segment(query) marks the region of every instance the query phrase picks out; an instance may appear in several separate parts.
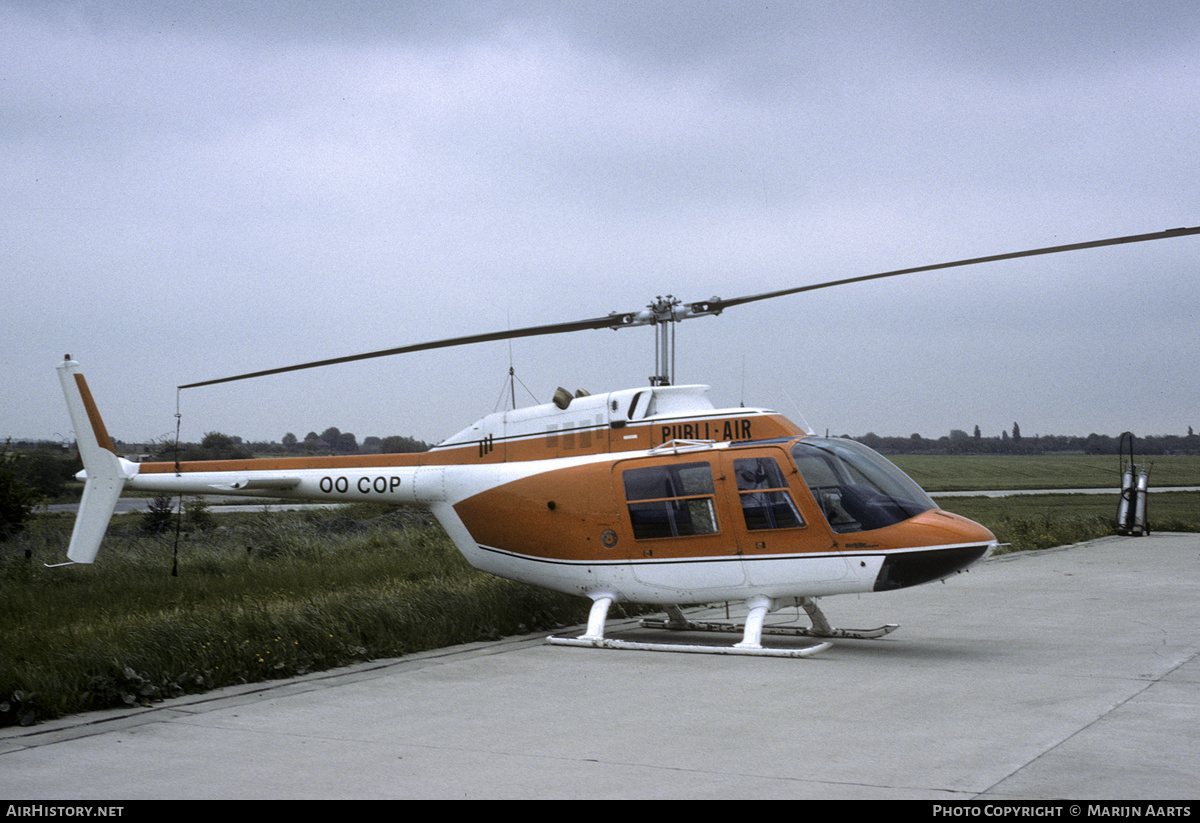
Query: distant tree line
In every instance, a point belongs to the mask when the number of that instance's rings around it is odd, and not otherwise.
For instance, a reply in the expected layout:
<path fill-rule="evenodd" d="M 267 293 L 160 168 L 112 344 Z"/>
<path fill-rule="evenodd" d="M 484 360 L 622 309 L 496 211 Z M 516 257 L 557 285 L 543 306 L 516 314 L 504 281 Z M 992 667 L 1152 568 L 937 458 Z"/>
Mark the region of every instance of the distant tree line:
<path fill-rule="evenodd" d="M 272 455 L 282 456 L 404 453 L 428 451 L 429 444 L 407 436 L 367 437 L 360 444 L 353 433 L 343 433 L 333 426 L 320 434 L 311 431 L 302 441 L 289 432 L 280 442 L 248 442 L 239 437 L 218 432 L 208 432 L 199 443 L 178 443 L 166 439 L 146 444 L 129 443 L 113 439 L 119 453 L 136 460 L 181 461 L 244 459 Z M 0 439 L 0 543 L 21 530 L 38 505 L 78 497 L 78 486 L 68 486 L 74 477 L 83 467 L 75 443 L 39 441 Z"/>
<path fill-rule="evenodd" d="M 281 444 L 286 451 L 309 454 L 327 453 L 338 454 L 382 454 L 420 452 L 428 450 L 430 445 L 424 442 L 410 437 L 394 435 L 386 437 L 367 436 L 360 444 L 353 433 L 340 431 L 337 427 L 330 427 L 319 434 L 311 430 L 301 441 L 291 431 L 282 437 Z"/>
<path fill-rule="evenodd" d="M 952 430 L 948 436 L 930 439 L 915 433 L 907 437 L 883 437 L 873 433 L 851 438 L 884 454 L 1029 454 L 1074 453 L 1103 455 L 1119 453 L 1121 437 L 1093 433 L 1085 436 L 1035 435 L 1031 437 L 1022 435 L 1018 424 L 1014 423 L 1011 435 L 1007 429 L 997 437 L 982 437 L 978 425 L 970 435 L 964 430 Z M 1187 435 L 1167 435 L 1135 437 L 1135 451 L 1136 455 L 1200 454 L 1200 437 L 1189 426 Z"/>
<path fill-rule="evenodd" d="M 189 461 L 243 459 L 273 455 L 288 456 L 409 453 L 428 451 L 430 444 L 408 436 L 367 437 L 360 443 L 353 433 L 343 433 L 334 426 L 319 434 L 310 431 L 302 441 L 292 433 L 285 434 L 281 441 L 247 441 L 240 437 L 219 432 L 207 432 L 199 443 L 179 442 L 166 438 L 147 443 L 135 443 L 113 438 L 119 454 L 134 460 L 169 461 Z M 33 489 L 38 498 L 53 499 L 61 494 L 65 485 L 83 467 L 74 442 L 18 440 L 0 440 L 0 464 L 3 468 L 3 475 Z"/>
<path fill-rule="evenodd" d="M 286 456 L 380 454 L 419 452 L 428 450 L 430 446 L 424 442 L 407 436 L 367 437 L 360 443 L 354 434 L 331 426 L 320 433 L 310 432 L 301 440 L 293 432 L 286 433 L 279 442 L 245 441 L 240 437 L 217 432 L 208 432 L 199 443 L 181 443 L 177 445 L 172 441 L 159 442 L 148 449 L 149 459 L 169 461 L 177 459 L 181 461 L 243 459 L 259 456 L 276 455 Z"/>

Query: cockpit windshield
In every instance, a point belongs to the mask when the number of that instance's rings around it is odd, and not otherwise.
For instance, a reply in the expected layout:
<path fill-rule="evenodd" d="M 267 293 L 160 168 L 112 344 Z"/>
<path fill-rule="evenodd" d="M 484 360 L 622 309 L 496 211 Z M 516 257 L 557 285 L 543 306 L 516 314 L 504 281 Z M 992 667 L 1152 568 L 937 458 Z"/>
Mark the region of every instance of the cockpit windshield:
<path fill-rule="evenodd" d="M 933 501 L 906 475 L 871 449 L 853 441 L 829 438 L 809 437 L 797 442 L 792 449 L 792 455 L 797 467 L 834 532 L 841 533 L 871 530 L 894 524 L 936 507 Z"/>

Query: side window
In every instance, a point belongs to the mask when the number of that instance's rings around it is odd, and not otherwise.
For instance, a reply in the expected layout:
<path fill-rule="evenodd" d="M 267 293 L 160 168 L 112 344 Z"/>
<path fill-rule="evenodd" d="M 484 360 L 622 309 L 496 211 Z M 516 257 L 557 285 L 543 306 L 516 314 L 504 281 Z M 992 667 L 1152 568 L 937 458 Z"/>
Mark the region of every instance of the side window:
<path fill-rule="evenodd" d="M 741 505 L 747 528 L 753 530 L 788 528 L 800 527 L 805 525 L 787 488 L 786 482 L 776 460 L 769 457 L 734 459 L 734 468 Z"/>
<path fill-rule="evenodd" d="M 630 517 L 635 538 L 639 539 L 711 534 L 718 532 L 714 504 L 714 489 L 711 466 L 706 462 L 631 468 L 622 473 Z"/>

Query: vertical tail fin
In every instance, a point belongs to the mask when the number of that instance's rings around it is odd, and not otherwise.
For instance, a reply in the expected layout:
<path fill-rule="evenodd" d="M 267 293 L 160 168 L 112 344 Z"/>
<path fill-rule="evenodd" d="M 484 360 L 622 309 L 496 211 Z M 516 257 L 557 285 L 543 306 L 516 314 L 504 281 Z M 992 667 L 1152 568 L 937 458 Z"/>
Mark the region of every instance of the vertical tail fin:
<path fill-rule="evenodd" d="M 86 473 L 85 486 L 67 557 L 75 563 L 91 564 L 94 560 L 126 481 L 138 471 L 136 465 L 122 459 L 117 454 L 77 362 L 68 357 L 57 367 Z"/>

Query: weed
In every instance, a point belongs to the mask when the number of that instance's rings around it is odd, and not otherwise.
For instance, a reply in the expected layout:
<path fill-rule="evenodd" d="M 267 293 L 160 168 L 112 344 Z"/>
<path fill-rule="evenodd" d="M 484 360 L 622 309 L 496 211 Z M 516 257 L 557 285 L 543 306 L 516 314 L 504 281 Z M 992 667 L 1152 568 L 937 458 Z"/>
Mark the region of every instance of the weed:
<path fill-rule="evenodd" d="M 0 562 L 0 691 L 0 724 L 20 723 L 93 709 L 137 705 L 223 686 L 298 675 L 363 661 L 585 620 L 587 600 L 531 588 L 473 570 L 427 514 L 404 509 L 357 509 L 264 516 L 261 512 L 215 516 L 212 528 L 187 530 L 180 541 L 179 577 L 170 576 L 175 534 L 147 534 L 136 519 L 113 522 L 96 565 L 46 569 L 39 560 L 58 558 L 69 537 L 71 521 L 59 518 L 55 528 L 30 529 L 20 553 L 7 543 Z"/>

